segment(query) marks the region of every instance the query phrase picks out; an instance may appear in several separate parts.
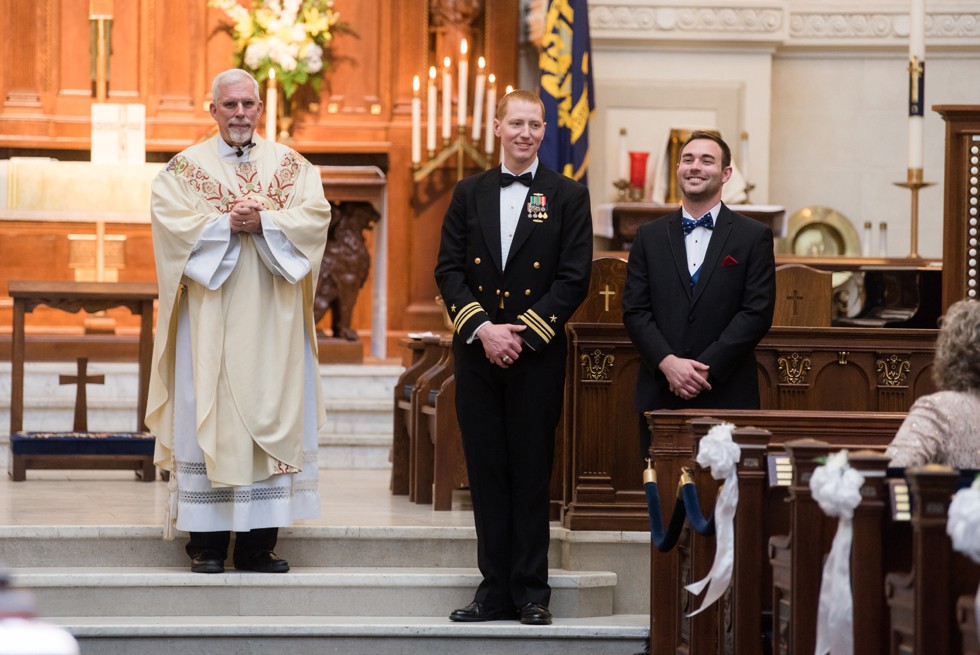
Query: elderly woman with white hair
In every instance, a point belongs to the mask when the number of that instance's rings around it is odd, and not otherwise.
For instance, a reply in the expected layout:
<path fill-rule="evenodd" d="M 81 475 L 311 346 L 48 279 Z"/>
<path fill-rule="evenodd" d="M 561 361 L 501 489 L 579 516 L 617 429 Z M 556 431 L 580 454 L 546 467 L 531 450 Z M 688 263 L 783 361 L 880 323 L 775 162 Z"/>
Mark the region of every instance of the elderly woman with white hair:
<path fill-rule="evenodd" d="M 941 390 L 916 400 L 886 452 L 893 467 L 908 467 L 931 463 L 942 464 L 958 468 L 980 468 L 980 301 L 964 300 L 951 305 L 942 320 L 934 364 L 934 379 Z"/>

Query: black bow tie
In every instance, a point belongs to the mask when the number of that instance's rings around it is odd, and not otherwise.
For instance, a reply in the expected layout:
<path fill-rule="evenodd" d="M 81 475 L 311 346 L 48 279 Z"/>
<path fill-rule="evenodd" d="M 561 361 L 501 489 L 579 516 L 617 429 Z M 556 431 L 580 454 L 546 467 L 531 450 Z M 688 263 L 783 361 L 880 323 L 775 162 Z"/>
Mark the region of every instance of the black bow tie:
<path fill-rule="evenodd" d="M 690 234 L 696 227 L 703 227 L 709 230 L 713 230 L 713 220 L 710 212 L 709 212 L 696 221 L 688 218 L 682 218 L 682 229 L 685 236 Z"/>
<path fill-rule="evenodd" d="M 505 172 L 501 173 L 500 182 L 501 187 L 505 188 L 511 186 L 516 181 L 527 187 L 531 185 L 533 177 L 531 172 L 529 171 L 517 176 Z"/>
<path fill-rule="evenodd" d="M 241 146 L 230 146 L 235 148 L 235 152 L 237 157 L 242 157 L 246 149 L 254 148 L 256 144 L 253 142 L 248 143 Z"/>

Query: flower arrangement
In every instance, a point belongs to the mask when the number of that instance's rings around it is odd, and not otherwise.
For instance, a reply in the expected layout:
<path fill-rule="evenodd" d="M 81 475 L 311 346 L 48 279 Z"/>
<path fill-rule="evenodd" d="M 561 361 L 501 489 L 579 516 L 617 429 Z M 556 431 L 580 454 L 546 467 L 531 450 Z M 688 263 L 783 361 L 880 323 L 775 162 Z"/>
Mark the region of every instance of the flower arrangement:
<path fill-rule="evenodd" d="M 334 32 L 347 29 L 338 22 L 339 14 L 334 10 L 332 0 L 252 0 L 250 9 L 240 5 L 237 0 L 209 0 L 209 5 L 225 12 L 233 22 L 222 24 L 219 29 L 229 33 L 235 44 L 235 65 L 249 71 L 260 83 L 268 78 L 270 69 L 275 71 L 275 78 L 287 100 L 303 85 L 310 84 L 314 90 L 319 91 L 323 71 L 331 64 L 330 47 Z"/>

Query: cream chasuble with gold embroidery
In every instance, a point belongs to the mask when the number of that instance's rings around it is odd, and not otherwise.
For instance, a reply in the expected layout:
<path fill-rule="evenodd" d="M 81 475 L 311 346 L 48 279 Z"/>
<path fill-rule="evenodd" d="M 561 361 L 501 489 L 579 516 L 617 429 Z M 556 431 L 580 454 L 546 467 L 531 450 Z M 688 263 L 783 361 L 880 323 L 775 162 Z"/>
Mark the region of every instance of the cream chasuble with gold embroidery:
<path fill-rule="evenodd" d="M 324 417 L 312 316 L 312 298 L 325 243 L 330 214 L 317 169 L 289 148 L 255 137 L 256 147 L 240 158 L 218 136 L 181 152 L 154 180 L 152 202 L 153 237 L 160 297 L 146 424 L 157 438 L 156 464 L 176 473 L 178 529 L 204 531 L 281 526 L 318 514 L 316 436 Z M 261 200 L 263 234 L 231 234 L 228 213 L 231 202 L 247 195 Z"/>

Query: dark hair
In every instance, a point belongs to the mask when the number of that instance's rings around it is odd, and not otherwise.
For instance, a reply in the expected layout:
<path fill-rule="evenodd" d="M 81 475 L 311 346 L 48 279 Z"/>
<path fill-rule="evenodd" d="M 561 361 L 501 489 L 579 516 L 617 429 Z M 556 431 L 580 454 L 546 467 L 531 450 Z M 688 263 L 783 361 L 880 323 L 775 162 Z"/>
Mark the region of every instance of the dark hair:
<path fill-rule="evenodd" d="M 980 302 L 969 300 L 961 300 L 951 305 L 941 320 L 941 328 L 937 343 L 933 373 L 935 381 L 941 389 L 957 391 L 968 391 L 980 389 Z"/>
<path fill-rule="evenodd" d="M 696 140 L 705 139 L 710 140 L 718 144 L 722 152 L 722 167 L 727 169 L 731 164 L 731 151 L 728 145 L 717 132 L 699 130 L 691 133 L 681 147 L 681 153 L 685 149 L 687 145 Z"/>

